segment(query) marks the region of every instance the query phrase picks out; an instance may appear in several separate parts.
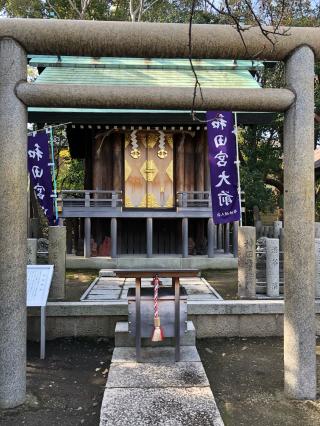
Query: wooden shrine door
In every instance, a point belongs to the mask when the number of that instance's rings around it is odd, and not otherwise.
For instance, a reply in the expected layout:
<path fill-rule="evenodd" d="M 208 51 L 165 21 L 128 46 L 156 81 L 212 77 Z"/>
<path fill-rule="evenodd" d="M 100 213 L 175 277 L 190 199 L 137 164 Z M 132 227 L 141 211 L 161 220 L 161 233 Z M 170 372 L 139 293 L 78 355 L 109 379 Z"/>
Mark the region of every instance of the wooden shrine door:
<path fill-rule="evenodd" d="M 125 149 L 125 207 L 132 208 L 172 208 L 174 204 L 173 171 L 173 141 L 172 134 L 161 131 L 135 131 L 126 134 Z"/>

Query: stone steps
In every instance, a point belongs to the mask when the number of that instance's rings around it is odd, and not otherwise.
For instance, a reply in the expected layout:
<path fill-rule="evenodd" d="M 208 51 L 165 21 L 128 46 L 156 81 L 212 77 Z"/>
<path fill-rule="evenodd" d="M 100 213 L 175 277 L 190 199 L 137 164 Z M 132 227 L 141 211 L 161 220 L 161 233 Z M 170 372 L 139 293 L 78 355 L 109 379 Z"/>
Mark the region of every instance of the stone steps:
<path fill-rule="evenodd" d="M 193 323 L 189 320 L 187 336 L 183 336 L 184 342 L 180 348 L 181 357 L 179 362 L 175 362 L 175 350 L 174 346 L 168 346 L 170 339 L 165 339 L 165 346 L 149 347 L 143 347 L 141 351 L 141 362 L 137 363 L 133 336 L 129 336 L 127 322 L 119 322 L 116 326 L 116 346 L 114 350 L 102 403 L 100 417 L 100 426 L 138 426 L 151 425 L 155 426 L 172 425 L 183 425 L 220 426 L 224 425 L 213 395 L 204 369 L 195 345 L 195 331 Z"/>
<path fill-rule="evenodd" d="M 117 322 L 115 330 L 115 347 L 135 347 L 135 337 L 129 334 L 128 329 L 128 322 Z M 195 328 L 192 321 L 188 321 L 187 326 L 187 330 L 185 334 L 181 336 L 181 346 L 195 346 L 196 338 L 196 333 Z M 142 347 L 169 346 L 174 346 L 174 338 L 167 338 L 161 342 L 152 342 L 150 338 L 142 338 Z"/>

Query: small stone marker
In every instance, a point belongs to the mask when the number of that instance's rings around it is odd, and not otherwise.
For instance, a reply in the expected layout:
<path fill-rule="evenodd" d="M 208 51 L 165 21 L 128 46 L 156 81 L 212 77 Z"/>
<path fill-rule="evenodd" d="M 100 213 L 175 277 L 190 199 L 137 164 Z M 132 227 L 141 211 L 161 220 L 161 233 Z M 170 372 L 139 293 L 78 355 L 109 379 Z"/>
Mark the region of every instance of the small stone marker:
<path fill-rule="evenodd" d="M 284 244 L 285 232 L 284 228 L 281 228 L 280 230 L 280 234 L 279 241 L 280 247 L 279 245 L 280 252 L 283 252 L 284 250 Z"/>
<path fill-rule="evenodd" d="M 267 238 L 266 241 L 266 270 L 267 292 L 267 296 L 272 297 L 279 297 L 279 238 Z"/>
<path fill-rule="evenodd" d="M 264 225 L 262 228 L 262 235 L 263 237 L 267 237 L 268 235 L 268 226 Z"/>
<path fill-rule="evenodd" d="M 54 265 L 54 273 L 53 277 L 52 284 L 49 295 L 50 299 L 64 299 L 65 295 L 65 280 L 66 258 L 66 227 L 62 226 L 49 226 L 49 246 L 48 250 L 49 254 L 48 258 L 49 264 Z"/>
<path fill-rule="evenodd" d="M 28 238 L 27 241 L 27 264 L 29 265 L 33 265 L 37 264 L 37 239 L 33 238 Z"/>
<path fill-rule="evenodd" d="M 266 228 L 268 228 L 267 235 L 268 238 L 273 238 L 273 234 L 274 230 L 273 231 L 273 226 L 270 225 Z"/>
<path fill-rule="evenodd" d="M 273 224 L 273 238 L 279 238 L 280 236 L 280 231 L 282 228 L 282 221 L 275 221 Z"/>
<path fill-rule="evenodd" d="M 238 252 L 238 293 L 239 297 L 244 298 L 255 298 L 256 294 L 256 231 L 255 227 L 244 226 L 246 227 L 239 227 Z"/>
<path fill-rule="evenodd" d="M 320 238 L 316 238 L 315 241 L 315 292 L 316 297 L 320 297 Z"/>
<path fill-rule="evenodd" d="M 255 223 L 256 233 L 258 239 L 262 236 L 263 232 L 263 227 L 262 222 L 261 220 L 257 220 Z"/>

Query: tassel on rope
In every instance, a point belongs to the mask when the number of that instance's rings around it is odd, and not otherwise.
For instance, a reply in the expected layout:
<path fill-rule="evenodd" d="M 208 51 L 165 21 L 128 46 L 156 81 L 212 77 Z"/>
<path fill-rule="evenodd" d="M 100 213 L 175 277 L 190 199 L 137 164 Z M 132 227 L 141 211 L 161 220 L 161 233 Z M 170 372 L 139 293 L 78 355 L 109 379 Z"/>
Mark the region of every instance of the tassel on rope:
<path fill-rule="evenodd" d="M 158 299 L 159 283 L 159 279 L 158 275 L 155 275 L 152 281 L 152 283 L 154 287 L 154 330 L 152 336 L 152 341 L 154 342 L 161 341 L 164 339 L 164 335 L 163 331 L 161 327 L 160 320 L 158 305 Z"/>

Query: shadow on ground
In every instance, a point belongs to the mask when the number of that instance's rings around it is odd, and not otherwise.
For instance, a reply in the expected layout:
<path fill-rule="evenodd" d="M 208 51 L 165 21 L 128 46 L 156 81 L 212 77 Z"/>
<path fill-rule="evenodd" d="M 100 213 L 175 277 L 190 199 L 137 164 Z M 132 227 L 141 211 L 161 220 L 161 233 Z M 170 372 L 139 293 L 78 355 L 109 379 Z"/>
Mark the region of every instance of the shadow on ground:
<path fill-rule="evenodd" d="M 7 426 L 25 425 L 30 426 L 71 426 L 82 425 L 95 426 L 99 425 L 100 413 L 100 408 L 112 354 L 114 342 L 107 339 L 84 339 L 66 338 L 47 342 L 47 355 L 45 360 L 39 360 L 39 344 L 28 342 L 27 375 L 27 402 L 18 408 L 9 410 L 0 410 L 0 425 Z"/>
<path fill-rule="evenodd" d="M 226 426 L 256 425 L 263 426 L 315 426 L 320 425 L 320 400 L 314 401 L 291 401 L 284 398 L 283 391 L 283 341 L 279 338 L 230 338 L 226 339 L 201 339 L 196 343 L 214 395 L 221 414 Z M 317 366 L 318 378 L 320 378 L 320 339 L 317 339 Z M 320 389 L 318 385 L 318 399 Z"/>

